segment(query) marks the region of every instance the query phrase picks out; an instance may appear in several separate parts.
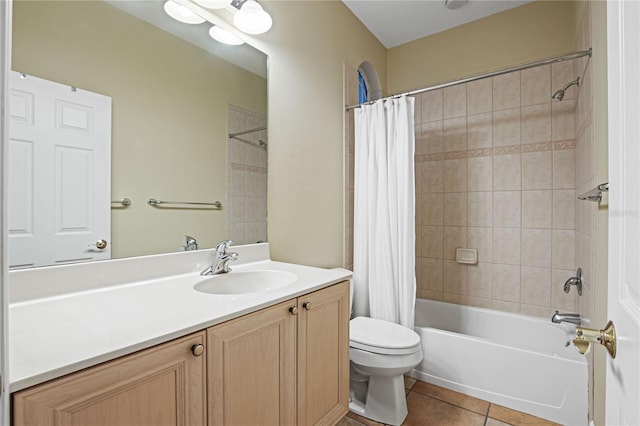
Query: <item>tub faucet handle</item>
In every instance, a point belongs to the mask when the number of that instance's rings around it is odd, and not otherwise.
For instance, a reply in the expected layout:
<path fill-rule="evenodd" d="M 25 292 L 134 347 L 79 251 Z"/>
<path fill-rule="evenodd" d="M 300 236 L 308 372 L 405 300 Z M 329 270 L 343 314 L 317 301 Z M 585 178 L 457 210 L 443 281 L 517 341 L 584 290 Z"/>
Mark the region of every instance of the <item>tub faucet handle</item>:
<path fill-rule="evenodd" d="M 576 272 L 576 276 L 570 278 L 564 283 L 564 287 L 563 288 L 565 293 L 569 293 L 570 291 L 571 285 L 575 285 L 580 296 L 582 295 L 582 272 L 580 267 L 579 267 Z"/>

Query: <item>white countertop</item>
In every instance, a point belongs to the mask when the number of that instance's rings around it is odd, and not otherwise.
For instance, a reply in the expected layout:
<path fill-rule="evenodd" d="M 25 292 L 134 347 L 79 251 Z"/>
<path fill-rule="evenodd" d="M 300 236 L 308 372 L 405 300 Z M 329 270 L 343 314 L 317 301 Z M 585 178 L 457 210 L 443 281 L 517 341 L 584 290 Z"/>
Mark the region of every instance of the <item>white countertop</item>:
<path fill-rule="evenodd" d="M 23 296 L 9 306 L 9 368 L 10 390 L 12 392 L 173 339 L 350 278 L 350 271 L 324 269 L 284 263 L 268 260 L 268 246 L 266 246 L 266 259 L 235 265 L 230 273 L 255 270 L 274 270 L 291 272 L 297 276 L 296 281 L 284 287 L 255 293 L 228 295 L 216 295 L 199 292 L 193 289 L 195 283 L 205 278 L 200 273 L 203 256 L 201 252 L 191 271 L 130 282 L 115 282 L 78 292 L 76 283 L 70 283 L 71 291 L 36 297 Z M 98 263 L 99 267 L 115 274 L 132 266 L 136 269 L 135 259 Z M 184 265 L 186 259 L 192 259 L 197 255 L 157 255 L 162 263 L 173 260 Z M 77 275 L 80 268 L 91 271 L 91 267 L 85 265 L 75 270 L 69 266 L 61 276 L 61 281 Z M 31 277 L 45 285 L 43 277 L 56 276 L 43 269 L 31 273 Z M 21 272 L 15 281 L 24 282 L 29 280 Z M 260 256 L 248 256 L 250 261 Z M 75 280 L 84 279 L 81 273 Z"/>

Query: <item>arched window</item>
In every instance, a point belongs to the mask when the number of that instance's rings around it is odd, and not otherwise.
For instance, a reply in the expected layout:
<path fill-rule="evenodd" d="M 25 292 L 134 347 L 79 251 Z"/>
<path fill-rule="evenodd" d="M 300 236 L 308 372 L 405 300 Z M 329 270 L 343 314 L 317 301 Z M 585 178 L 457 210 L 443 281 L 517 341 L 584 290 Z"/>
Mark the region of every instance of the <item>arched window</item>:
<path fill-rule="evenodd" d="M 367 83 L 365 75 L 363 74 L 361 70 L 358 70 L 358 103 L 364 103 L 368 101 L 369 99 L 368 90 L 368 83 Z"/>
<path fill-rule="evenodd" d="M 358 68 L 358 102 L 361 103 L 380 99 L 382 95 L 381 85 L 375 69 L 371 63 L 365 60 Z"/>

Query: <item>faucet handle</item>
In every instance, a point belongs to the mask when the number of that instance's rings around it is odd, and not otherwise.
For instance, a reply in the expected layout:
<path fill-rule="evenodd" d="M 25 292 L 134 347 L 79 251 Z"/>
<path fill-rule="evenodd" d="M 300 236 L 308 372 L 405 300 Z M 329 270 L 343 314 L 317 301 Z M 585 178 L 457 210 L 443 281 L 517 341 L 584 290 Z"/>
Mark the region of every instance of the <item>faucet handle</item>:
<path fill-rule="evenodd" d="M 224 255 L 229 247 L 234 242 L 231 240 L 224 240 L 217 244 L 215 248 L 216 252 L 221 254 Z"/>

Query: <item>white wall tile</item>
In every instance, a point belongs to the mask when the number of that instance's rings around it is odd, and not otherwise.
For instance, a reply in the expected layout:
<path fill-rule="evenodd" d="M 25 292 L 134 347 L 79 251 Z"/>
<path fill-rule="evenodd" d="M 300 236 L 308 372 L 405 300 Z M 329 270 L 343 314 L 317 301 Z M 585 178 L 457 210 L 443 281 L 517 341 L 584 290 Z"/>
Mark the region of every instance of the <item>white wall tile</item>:
<path fill-rule="evenodd" d="M 522 191 L 522 228 L 546 228 L 550 229 L 552 226 L 552 190 L 539 190 L 537 191 Z"/>
<path fill-rule="evenodd" d="M 503 110 L 520 106 L 520 71 L 511 73 L 495 77 L 493 77 L 493 107 L 494 111 Z"/>
<path fill-rule="evenodd" d="M 513 265 L 493 264 L 492 291 L 492 297 L 494 300 L 514 302 L 519 303 L 521 291 L 520 287 L 521 273 L 521 266 Z"/>
<path fill-rule="evenodd" d="M 467 230 L 467 247 L 476 249 L 478 252 L 478 262 L 493 262 L 493 228 L 489 227 L 469 227 Z"/>
<path fill-rule="evenodd" d="M 551 268 L 539 268 L 522 266 L 521 271 L 521 303 L 529 305 L 544 306 L 549 309 L 551 298 Z"/>
<path fill-rule="evenodd" d="M 521 191 L 495 191 L 493 194 L 493 226 L 500 227 L 521 227 Z"/>
<path fill-rule="evenodd" d="M 498 111 L 494 111 L 493 116 L 493 146 L 496 147 L 508 146 L 521 144 L 521 112 L 519 107 L 506 110 Z"/>
<path fill-rule="evenodd" d="M 469 157 L 467 160 L 467 191 L 492 191 L 493 187 L 493 156 L 485 156 L 483 157 Z"/>
<path fill-rule="evenodd" d="M 497 155 L 493 157 L 493 187 L 494 191 L 515 190 L 521 190 L 521 154 L 507 154 L 505 155 Z"/>
<path fill-rule="evenodd" d="M 475 265 L 467 265 L 467 278 L 468 296 L 490 299 L 492 290 L 493 264 L 489 263 L 479 263 Z"/>
<path fill-rule="evenodd" d="M 463 192 L 457 193 L 444 193 L 444 225 L 459 226 L 467 226 L 467 194 Z"/>
<path fill-rule="evenodd" d="M 445 119 L 457 117 L 462 117 L 467 115 L 467 99 L 466 86 L 463 84 L 459 84 L 454 86 L 448 87 L 443 89 L 443 118 Z"/>
<path fill-rule="evenodd" d="M 522 144 L 529 144 L 547 142 L 551 141 L 551 126 L 552 122 L 551 117 L 551 103 L 546 103 L 544 104 L 522 107 L 521 113 L 522 119 Z"/>
<path fill-rule="evenodd" d="M 459 159 L 444 160 L 443 165 L 443 172 L 444 192 L 463 192 L 467 191 L 467 158 Z"/>
<path fill-rule="evenodd" d="M 552 189 L 552 151 L 543 151 L 541 152 L 528 152 L 522 154 L 522 190 L 545 189 Z"/>
<path fill-rule="evenodd" d="M 521 265 L 549 268 L 551 267 L 552 247 L 552 231 L 549 229 L 531 229 L 523 228 L 522 231 Z"/>
<path fill-rule="evenodd" d="M 487 79 L 478 80 L 467 84 L 467 112 L 469 115 L 481 113 L 492 112 L 492 99 L 493 97 L 492 78 L 485 78 Z"/>
<path fill-rule="evenodd" d="M 521 232 L 520 228 L 501 228 L 493 227 L 493 262 L 498 263 L 512 265 L 520 265 L 521 261 Z"/>

